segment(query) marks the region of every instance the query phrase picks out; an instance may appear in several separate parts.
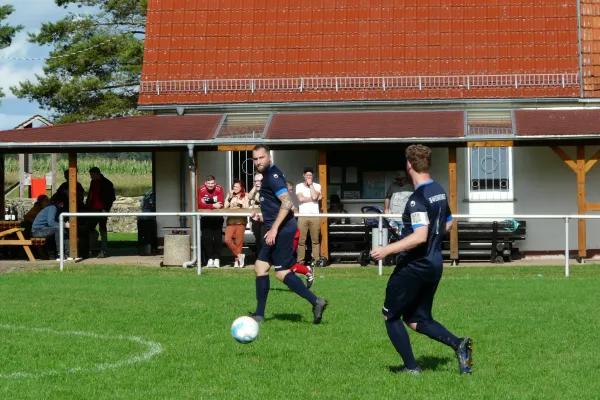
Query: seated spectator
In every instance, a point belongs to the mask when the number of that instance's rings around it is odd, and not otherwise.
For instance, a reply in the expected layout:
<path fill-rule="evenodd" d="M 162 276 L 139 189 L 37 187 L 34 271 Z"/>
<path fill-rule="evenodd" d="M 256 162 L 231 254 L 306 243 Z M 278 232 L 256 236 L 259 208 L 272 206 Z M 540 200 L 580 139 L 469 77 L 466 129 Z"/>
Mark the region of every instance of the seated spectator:
<path fill-rule="evenodd" d="M 348 213 L 344 208 L 340 198 L 337 194 L 332 194 L 329 199 L 330 204 L 329 206 L 328 213 L 337 214 L 346 214 Z M 331 223 L 338 224 L 346 224 L 346 218 L 330 218 Z"/>
<path fill-rule="evenodd" d="M 233 217 L 227 217 L 225 236 L 225 243 L 232 252 L 235 257 L 234 268 L 243 268 L 245 256 L 242 251 L 243 247 L 244 235 L 245 229 L 248 222 L 247 217 L 243 216 L 237 216 Z M 231 191 L 225 199 L 224 209 L 249 209 L 249 196 L 246 195 L 244 184 L 241 180 L 235 180 Z"/>
<path fill-rule="evenodd" d="M 37 199 L 33 206 L 25 215 L 23 219 L 32 223 L 35 219 L 39 212 L 48 205 L 50 201 L 47 195 L 40 195 Z"/>
<path fill-rule="evenodd" d="M 32 226 L 32 237 L 41 238 L 55 238 L 56 255 L 49 251 L 50 259 L 56 258 L 60 251 L 60 231 L 57 219 L 58 210 L 64 206 L 64 200 L 57 192 L 50 200 L 50 204 L 40 211 L 34 220 Z M 69 258 L 69 241 L 67 233 L 65 231 L 64 242 L 64 251 L 65 257 Z M 66 221 L 65 228 L 69 229 L 69 223 Z"/>

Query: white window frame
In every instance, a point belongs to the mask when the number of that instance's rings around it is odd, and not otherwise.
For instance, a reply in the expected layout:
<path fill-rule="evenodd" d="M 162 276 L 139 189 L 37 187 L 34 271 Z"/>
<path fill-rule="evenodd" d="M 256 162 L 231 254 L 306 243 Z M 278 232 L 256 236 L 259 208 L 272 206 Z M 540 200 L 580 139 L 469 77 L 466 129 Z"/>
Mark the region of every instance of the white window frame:
<path fill-rule="evenodd" d="M 465 184 L 466 196 L 469 201 L 494 202 L 510 201 L 510 202 L 514 201 L 514 176 L 513 153 L 513 146 L 498 146 L 501 147 L 507 147 L 507 156 L 508 170 L 509 186 L 508 190 L 483 190 L 477 191 L 471 189 L 471 175 L 472 153 L 472 148 L 467 148 L 466 155 L 467 162 L 466 175 L 466 186 Z"/>

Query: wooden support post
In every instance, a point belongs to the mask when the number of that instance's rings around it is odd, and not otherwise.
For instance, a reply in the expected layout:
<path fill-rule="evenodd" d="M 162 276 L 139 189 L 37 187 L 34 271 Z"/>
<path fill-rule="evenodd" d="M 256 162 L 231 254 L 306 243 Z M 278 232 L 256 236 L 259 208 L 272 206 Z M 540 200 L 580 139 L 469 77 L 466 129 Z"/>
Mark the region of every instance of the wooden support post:
<path fill-rule="evenodd" d="M 5 184 L 5 162 L 4 153 L 0 153 L 0 180 L 2 183 L 2 190 L 0 193 L 0 220 L 4 220 L 5 212 L 6 201 L 5 196 L 6 187 Z"/>
<path fill-rule="evenodd" d="M 458 214 L 457 205 L 458 201 L 457 196 L 457 161 L 456 159 L 457 151 L 456 147 L 450 147 L 449 149 L 449 204 L 451 212 L 454 214 Z M 459 260 L 458 239 L 458 222 L 455 218 L 453 226 L 450 232 L 450 258 L 452 262 Z"/>
<path fill-rule="evenodd" d="M 324 150 L 319 150 L 318 155 L 318 164 L 319 182 L 321 186 L 321 193 L 322 197 L 321 202 L 321 206 L 324 213 L 326 213 L 328 208 L 327 205 L 328 198 L 327 187 L 327 152 Z M 321 256 L 328 258 L 329 257 L 328 238 L 328 218 L 321 218 Z"/>
<path fill-rule="evenodd" d="M 585 145 L 577 145 L 577 194 L 578 214 L 582 215 L 586 213 L 586 203 L 585 190 L 586 182 L 585 177 L 586 173 L 585 150 Z M 583 259 L 586 255 L 586 219 L 578 219 L 578 256 Z"/>
<path fill-rule="evenodd" d="M 69 155 L 69 212 L 73 213 L 77 211 L 77 153 L 71 152 Z M 70 257 L 74 258 L 74 259 L 78 257 L 78 223 L 76 217 L 70 217 L 69 220 Z"/>

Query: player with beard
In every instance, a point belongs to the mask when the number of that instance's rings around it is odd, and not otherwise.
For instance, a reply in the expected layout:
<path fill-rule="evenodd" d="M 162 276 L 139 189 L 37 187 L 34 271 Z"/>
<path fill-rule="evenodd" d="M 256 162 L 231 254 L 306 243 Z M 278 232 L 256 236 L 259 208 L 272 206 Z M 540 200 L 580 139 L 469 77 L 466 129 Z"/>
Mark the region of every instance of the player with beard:
<path fill-rule="evenodd" d="M 264 236 L 264 242 L 259 254 L 255 263 L 257 307 L 253 317 L 257 322 L 263 322 L 267 299 L 270 287 L 269 270 L 274 266 L 276 278 L 285 284 L 291 290 L 311 303 L 314 316 L 313 323 L 318 325 L 321 321 L 323 313 L 328 304 L 327 299 L 319 298 L 306 287 L 300 279 L 290 270 L 296 263 L 293 246 L 295 237 L 298 227 L 292 211 L 293 203 L 287 187 L 285 177 L 282 171 L 272 163 L 268 146 L 258 145 L 252 150 L 255 169 L 264 176 L 260 190 L 261 212 L 267 232 Z M 252 218 L 256 220 L 260 217 L 253 212 Z"/>

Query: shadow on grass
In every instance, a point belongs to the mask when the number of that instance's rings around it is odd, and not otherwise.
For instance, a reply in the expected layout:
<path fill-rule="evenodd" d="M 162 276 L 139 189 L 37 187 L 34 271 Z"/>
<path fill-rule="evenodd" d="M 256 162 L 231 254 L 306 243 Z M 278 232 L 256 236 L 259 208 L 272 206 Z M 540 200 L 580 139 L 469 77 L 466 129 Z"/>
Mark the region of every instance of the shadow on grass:
<path fill-rule="evenodd" d="M 273 291 L 278 291 L 290 293 L 293 293 L 290 289 L 286 287 L 287 288 L 281 288 L 275 287 L 277 288 L 271 288 L 268 290 Z"/>
<path fill-rule="evenodd" d="M 288 313 L 277 313 L 272 315 L 274 316 L 270 318 L 268 318 L 269 320 L 273 319 L 282 321 L 297 322 L 301 322 L 303 319 L 302 315 L 298 314 Z"/>
<path fill-rule="evenodd" d="M 430 370 L 434 371 L 438 369 L 443 366 L 452 362 L 452 358 L 447 357 L 427 356 L 423 356 L 416 360 L 418 364 L 422 369 L 423 371 Z M 388 366 L 389 372 L 397 373 L 405 366 L 401 365 L 399 366 Z"/>

